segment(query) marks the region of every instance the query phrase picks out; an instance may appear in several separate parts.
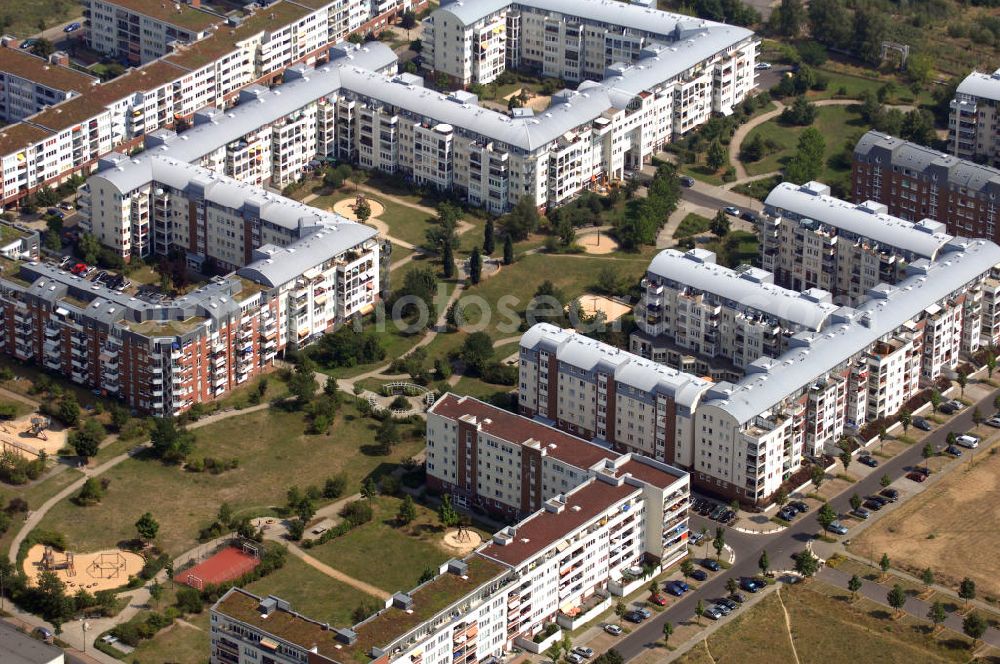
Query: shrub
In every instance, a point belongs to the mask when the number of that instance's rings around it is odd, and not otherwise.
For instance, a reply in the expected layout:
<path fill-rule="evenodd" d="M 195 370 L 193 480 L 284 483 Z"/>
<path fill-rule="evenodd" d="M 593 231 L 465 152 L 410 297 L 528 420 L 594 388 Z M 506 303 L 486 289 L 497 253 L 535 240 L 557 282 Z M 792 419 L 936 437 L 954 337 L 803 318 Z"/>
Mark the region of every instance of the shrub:
<path fill-rule="evenodd" d="M 342 510 L 341 515 L 344 519 L 354 527 L 369 522 L 373 517 L 373 512 L 371 506 L 367 501 L 361 500 L 349 502 Z"/>

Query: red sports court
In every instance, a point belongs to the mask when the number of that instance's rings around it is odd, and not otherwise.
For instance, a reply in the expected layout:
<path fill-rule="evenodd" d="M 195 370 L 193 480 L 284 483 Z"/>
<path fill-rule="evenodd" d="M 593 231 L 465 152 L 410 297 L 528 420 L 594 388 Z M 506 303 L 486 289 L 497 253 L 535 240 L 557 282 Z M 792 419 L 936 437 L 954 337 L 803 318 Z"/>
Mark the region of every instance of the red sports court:
<path fill-rule="evenodd" d="M 238 578 L 251 571 L 260 563 L 260 559 L 255 555 L 256 550 L 250 547 L 238 548 L 229 546 L 222 549 L 202 562 L 180 573 L 176 581 L 200 590 L 206 585 L 216 585 Z"/>

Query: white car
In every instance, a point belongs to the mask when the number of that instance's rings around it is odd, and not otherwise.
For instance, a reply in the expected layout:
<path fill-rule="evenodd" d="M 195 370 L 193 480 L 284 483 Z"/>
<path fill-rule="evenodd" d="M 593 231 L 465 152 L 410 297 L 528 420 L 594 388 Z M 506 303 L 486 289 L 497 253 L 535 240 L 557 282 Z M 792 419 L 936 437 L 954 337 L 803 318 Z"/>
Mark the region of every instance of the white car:
<path fill-rule="evenodd" d="M 963 434 L 956 437 L 955 442 L 958 445 L 970 449 L 976 449 L 979 445 L 979 439 L 978 437 L 966 434 Z"/>
<path fill-rule="evenodd" d="M 588 659 L 594 656 L 594 650 L 591 648 L 582 646 L 578 646 L 574 648 L 572 652 L 586 659 Z"/>
<path fill-rule="evenodd" d="M 771 63 L 765 62 L 760 62 L 755 65 L 755 69 L 758 70 L 768 70 L 772 68 L 772 67 Z"/>
<path fill-rule="evenodd" d="M 620 636 L 623 632 L 622 627 L 616 624 L 609 624 L 604 626 L 604 631 L 609 634 L 615 636 Z"/>
<path fill-rule="evenodd" d="M 1000 415 L 994 416 L 987 420 L 986 420 L 985 424 L 992 427 L 1000 428 Z"/>

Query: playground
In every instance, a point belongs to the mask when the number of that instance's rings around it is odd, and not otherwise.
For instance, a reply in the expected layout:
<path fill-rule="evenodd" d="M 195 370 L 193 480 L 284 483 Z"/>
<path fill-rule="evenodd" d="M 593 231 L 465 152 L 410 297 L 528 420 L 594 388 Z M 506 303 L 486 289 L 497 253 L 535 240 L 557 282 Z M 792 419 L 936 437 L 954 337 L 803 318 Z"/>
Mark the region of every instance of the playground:
<path fill-rule="evenodd" d="M 205 585 L 217 585 L 240 577 L 256 568 L 260 561 L 260 545 L 244 541 L 241 545 L 224 547 L 201 562 L 179 573 L 176 578 L 177 582 L 187 585 L 201 591 Z"/>
<path fill-rule="evenodd" d="M 368 203 L 371 212 L 368 221 L 376 219 L 383 214 L 385 209 L 383 204 L 376 200 L 359 195 L 354 201 L 349 198 L 336 202 L 333 207 L 333 212 L 342 216 L 352 221 L 357 221 L 357 217 L 355 211 L 357 203 L 362 199 Z"/>
<path fill-rule="evenodd" d="M 142 569 L 145 561 L 141 555 L 116 549 L 105 550 L 92 553 L 75 553 L 70 551 L 62 552 L 41 544 L 36 544 L 28 550 L 23 566 L 24 571 L 30 582 L 34 583 L 40 574 L 47 571 L 56 575 L 66 586 L 71 595 L 81 588 L 91 593 L 118 588 L 126 584 L 130 576 L 138 574 Z"/>
<path fill-rule="evenodd" d="M 50 456 L 57 454 L 59 450 L 66 446 L 67 438 L 66 430 L 62 426 L 52 423 L 49 418 L 37 414 L 33 414 L 18 419 L 0 423 L 0 445 L 5 453 L 9 451 L 22 455 L 38 456 L 41 450 Z"/>
<path fill-rule="evenodd" d="M 588 293 L 584 293 L 578 298 L 580 303 L 582 312 L 588 316 L 594 315 L 599 311 L 604 313 L 607 323 L 616 320 L 630 311 L 630 307 L 628 305 L 605 296 Z"/>
<path fill-rule="evenodd" d="M 480 533 L 470 528 L 464 527 L 450 530 L 444 534 L 442 542 L 443 546 L 447 549 L 461 555 L 470 553 L 482 544 L 483 539 Z"/>
<path fill-rule="evenodd" d="M 596 232 L 583 234 L 578 237 L 577 242 L 584 249 L 586 253 L 597 255 L 602 255 L 612 253 L 618 250 L 619 246 L 617 242 L 605 232 L 598 231 Z"/>

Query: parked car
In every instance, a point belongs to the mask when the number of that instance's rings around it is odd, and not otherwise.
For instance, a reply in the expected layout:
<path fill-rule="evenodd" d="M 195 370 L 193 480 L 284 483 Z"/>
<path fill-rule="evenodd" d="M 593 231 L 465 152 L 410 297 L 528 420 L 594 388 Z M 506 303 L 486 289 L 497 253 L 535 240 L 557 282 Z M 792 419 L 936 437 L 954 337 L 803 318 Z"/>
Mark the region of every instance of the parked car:
<path fill-rule="evenodd" d="M 766 70 L 770 70 L 772 67 L 771 63 L 767 62 L 758 62 L 755 66 L 755 70 L 761 71 Z"/>
<path fill-rule="evenodd" d="M 724 212 L 729 215 L 736 216 L 740 216 L 740 209 L 734 206 L 724 206 Z"/>
<path fill-rule="evenodd" d="M 866 520 L 870 517 L 870 512 L 863 507 L 859 507 L 859 508 L 851 510 L 849 514 L 854 517 L 859 519 Z"/>
<path fill-rule="evenodd" d="M 995 415 L 985 421 L 985 425 L 986 424 L 991 427 L 1000 428 L 1000 415 Z"/>
<path fill-rule="evenodd" d="M 719 522 L 727 525 L 733 522 L 736 518 L 736 513 L 730 509 L 726 509 L 718 519 Z"/>
<path fill-rule="evenodd" d="M 61 220 L 64 220 L 66 216 L 64 212 L 56 207 L 50 207 L 46 209 L 46 214 L 57 218 Z"/>
<path fill-rule="evenodd" d="M 34 637 L 49 643 L 53 642 L 54 636 L 52 631 L 46 627 L 40 626 L 34 629 L 32 633 Z"/>
<path fill-rule="evenodd" d="M 627 621 L 635 624 L 639 624 L 643 622 L 644 618 L 642 614 L 635 610 L 626 612 L 623 616 L 623 619 Z"/>
<path fill-rule="evenodd" d="M 657 593 L 657 594 L 651 596 L 650 599 L 651 602 L 659 606 L 666 606 L 668 602 L 667 598 L 661 594 Z"/>
<path fill-rule="evenodd" d="M 717 520 L 727 508 L 722 505 L 716 505 L 713 509 L 709 515 L 709 518 L 713 520 Z"/>
<path fill-rule="evenodd" d="M 964 409 L 965 405 L 962 401 L 955 399 L 951 399 L 946 403 L 960 410 Z"/>
<path fill-rule="evenodd" d="M 926 480 L 927 476 L 921 473 L 911 472 L 906 475 L 907 479 L 918 483 L 922 483 Z"/>
<path fill-rule="evenodd" d="M 743 577 L 740 581 L 740 588 L 747 592 L 756 593 L 764 587 L 764 583 L 752 577 Z"/>
<path fill-rule="evenodd" d="M 608 624 L 604 626 L 604 631 L 609 634 L 613 636 L 620 636 L 623 632 L 623 628 L 616 624 Z"/>
<path fill-rule="evenodd" d="M 848 528 L 838 521 L 833 521 L 827 528 L 827 530 L 836 534 L 841 535 L 846 535 L 848 532 Z"/>
<path fill-rule="evenodd" d="M 63 28 L 64 33 L 71 33 L 79 30 L 82 26 L 80 22 L 72 22 Z"/>
<path fill-rule="evenodd" d="M 863 501 L 862 505 L 864 508 L 873 511 L 878 511 L 882 508 L 883 504 L 870 499 Z"/>
<path fill-rule="evenodd" d="M 701 560 L 701 565 L 705 568 L 711 571 L 716 572 L 720 571 L 721 567 L 718 562 L 709 558 Z"/>
<path fill-rule="evenodd" d="M 730 612 L 734 611 L 739 607 L 739 603 L 730 598 L 722 598 L 717 600 L 717 605 L 724 606 L 730 610 Z"/>
<path fill-rule="evenodd" d="M 925 418 L 918 416 L 912 418 L 911 424 L 918 429 L 925 431 L 932 431 L 932 425 Z"/>
<path fill-rule="evenodd" d="M 58 264 L 60 268 L 64 268 L 68 266 L 69 263 L 73 260 L 72 257 L 67 256 L 62 258 Z"/>
<path fill-rule="evenodd" d="M 690 577 L 700 582 L 705 581 L 708 577 L 707 573 L 702 570 L 697 569 L 690 573 Z"/>
<path fill-rule="evenodd" d="M 688 176 L 682 176 L 679 180 L 681 185 L 688 188 L 692 187 L 695 183 L 694 179 Z"/>
<path fill-rule="evenodd" d="M 743 212 L 740 216 L 740 218 L 751 223 L 756 223 L 757 219 L 756 215 L 752 212 L 748 210 Z"/>
<path fill-rule="evenodd" d="M 949 415 L 957 413 L 960 409 L 949 402 L 947 402 L 940 405 L 938 410 L 942 413 Z"/>
<path fill-rule="evenodd" d="M 963 453 L 962 450 L 955 445 L 948 445 L 945 450 L 945 453 L 949 454 L 956 457 L 960 457 Z"/>
<path fill-rule="evenodd" d="M 869 455 L 863 455 L 858 458 L 859 463 L 860 463 L 871 468 L 877 468 L 879 464 L 878 460 L 873 457 Z"/>
<path fill-rule="evenodd" d="M 70 272 L 75 275 L 82 276 L 88 270 L 88 266 L 84 263 L 77 263 L 71 268 Z"/>
<path fill-rule="evenodd" d="M 884 497 L 891 502 L 898 502 L 899 494 L 898 490 L 890 488 L 884 488 L 879 494 Z"/>
<path fill-rule="evenodd" d="M 665 591 L 672 595 L 679 597 L 683 595 L 685 591 L 677 582 L 673 581 L 671 582 L 667 582 L 664 587 Z"/>
<path fill-rule="evenodd" d="M 585 659 L 578 654 L 571 652 L 565 656 L 565 660 L 571 664 L 582 664 Z"/>
<path fill-rule="evenodd" d="M 718 608 L 713 606 L 714 607 L 709 607 L 704 610 L 704 616 L 712 620 L 720 620 L 723 616 L 722 612 Z"/>
<path fill-rule="evenodd" d="M 798 512 L 803 514 L 809 511 L 809 505 L 803 501 L 792 501 L 787 504 L 798 511 Z"/>
<path fill-rule="evenodd" d="M 32 48 L 40 41 L 35 38 L 30 38 L 23 41 L 20 46 L 20 49 L 27 50 Z"/>
<path fill-rule="evenodd" d="M 777 513 L 777 517 L 786 521 L 792 521 L 798 514 L 797 510 L 789 506 L 785 506 Z"/>
<path fill-rule="evenodd" d="M 966 434 L 958 435 L 955 440 L 956 444 L 969 449 L 974 449 L 978 448 L 980 440 L 977 436 Z"/>
<path fill-rule="evenodd" d="M 711 607 L 720 612 L 724 616 L 728 615 L 733 612 L 729 607 L 717 602 Z"/>
<path fill-rule="evenodd" d="M 58 208 L 65 211 L 74 211 L 74 206 L 67 202 L 61 202 L 57 204 Z"/>
<path fill-rule="evenodd" d="M 578 646 L 573 648 L 572 652 L 573 652 L 583 657 L 588 659 L 594 656 L 595 653 L 593 649 L 588 647 L 582 646 Z"/>
<path fill-rule="evenodd" d="M 635 609 L 644 619 L 648 619 L 652 616 L 652 612 L 648 609 L 644 607 L 639 607 Z"/>
<path fill-rule="evenodd" d="M 883 496 L 879 495 L 871 495 L 866 497 L 866 500 L 875 502 L 876 503 L 883 507 L 891 502 L 891 501 Z"/>

